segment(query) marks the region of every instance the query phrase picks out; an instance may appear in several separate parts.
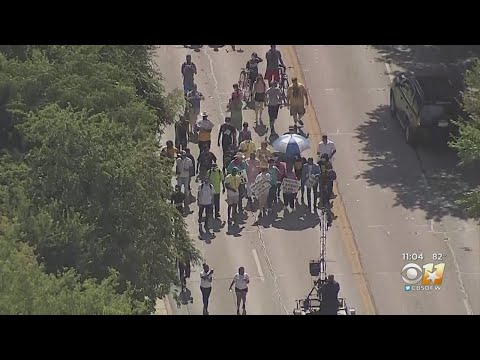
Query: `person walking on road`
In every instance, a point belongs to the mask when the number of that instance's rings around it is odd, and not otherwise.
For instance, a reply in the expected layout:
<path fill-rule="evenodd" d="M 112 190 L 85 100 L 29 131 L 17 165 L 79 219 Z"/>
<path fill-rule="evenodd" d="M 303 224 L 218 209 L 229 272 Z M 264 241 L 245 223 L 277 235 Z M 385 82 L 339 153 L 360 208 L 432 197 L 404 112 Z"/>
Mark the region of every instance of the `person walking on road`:
<path fill-rule="evenodd" d="M 211 295 L 213 276 L 213 269 L 210 269 L 208 264 L 205 263 L 202 265 L 203 269 L 200 274 L 200 289 L 202 294 L 203 306 L 203 315 L 209 315 L 208 308 L 210 295 Z"/>
<path fill-rule="evenodd" d="M 197 159 L 197 171 L 198 179 L 202 180 L 206 177 L 207 171 L 211 169 L 213 163 L 216 163 L 217 159 L 215 155 L 210 151 L 210 147 L 206 145 L 202 148 L 202 150 Z"/>
<path fill-rule="evenodd" d="M 254 84 L 253 85 L 253 94 L 255 102 L 255 120 L 256 124 L 259 120 L 261 124 L 262 122 L 262 116 L 264 108 L 265 98 L 265 94 L 267 90 L 267 87 L 262 75 L 260 75 L 262 74 L 258 75 Z"/>
<path fill-rule="evenodd" d="M 214 213 L 216 219 L 220 218 L 220 199 L 221 187 L 223 183 L 224 179 L 224 175 L 222 171 L 221 171 L 216 163 L 214 163 L 211 169 L 207 171 L 207 175 L 209 182 L 213 185 L 214 191 Z M 224 191 L 225 189 L 224 185 L 223 187 Z"/>
<path fill-rule="evenodd" d="M 319 144 L 317 150 L 317 155 L 320 157 L 325 157 L 327 161 L 332 161 L 333 157 L 336 153 L 336 148 L 334 143 L 330 140 L 329 140 L 327 135 L 322 135 L 322 140 Z"/>
<path fill-rule="evenodd" d="M 307 161 L 305 158 L 299 155 L 299 156 L 296 157 L 294 161 L 294 168 L 295 174 L 298 180 L 301 180 L 302 176 L 303 168 Z M 304 188 L 302 185 L 301 190 L 301 199 L 302 203 L 306 203 L 304 201 Z"/>
<path fill-rule="evenodd" d="M 224 176 L 225 178 L 228 173 L 228 170 L 227 172 L 228 167 L 231 163 L 237 153 L 237 147 L 233 144 L 228 147 L 228 148 L 223 154 L 223 170 Z"/>
<path fill-rule="evenodd" d="M 261 164 L 262 167 L 268 167 L 268 162 L 269 160 L 272 156 L 272 152 L 268 149 L 268 145 L 267 141 L 263 140 L 261 143 L 261 148 L 257 150 L 257 154 L 256 155 Z"/>
<path fill-rule="evenodd" d="M 181 72 L 183 79 L 183 86 L 185 95 L 189 91 L 193 90 L 194 84 L 194 78 L 196 74 L 197 76 L 197 70 L 196 65 L 192 62 L 191 55 L 186 55 L 186 61 L 182 64 L 181 68 Z"/>
<path fill-rule="evenodd" d="M 207 178 L 205 178 L 202 183 L 199 187 L 198 191 L 197 200 L 199 208 L 198 215 L 199 232 L 202 233 L 202 222 L 203 214 L 205 211 L 205 218 L 204 229 L 206 234 L 210 233 L 209 232 L 209 219 L 212 214 L 214 199 L 214 189 Z"/>
<path fill-rule="evenodd" d="M 278 83 L 274 81 L 270 83 L 270 88 L 266 91 L 265 95 L 265 99 L 268 110 L 269 118 L 271 133 L 275 133 L 274 125 L 276 120 L 278 116 L 278 112 L 281 104 L 282 104 L 282 95 L 281 91 L 278 87 Z"/>
<path fill-rule="evenodd" d="M 224 155 L 225 153 L 232 144 L 236 146 L 236 134 L 237 130 L 231 125 L 231 121 L 230 117 L 226 117 L 225 120 L 224 124 L 221 125 L 218 135 L 217 145 L 220 147 L 220 142 L 222 149 Z"/>
<path fill-rule="evenodd" d="M 245 271 L 244 267 L 242 265 L 238 270 L 238 271 L 234 276 L 229 288 L 230 292 L 235 284 L 235 291 L 237 302 L 237 315 L 240 315 L 240 306 L 243 301 L 242 311 L 242 315 L 246 315 L 246 299 L 248 291 L 248 286 L 250 282 L 249 275 Z"/>
<path fill-rule="evenodd" d="M 280 171 L 276 165 L 274 159 L 268 159 L 268 173 L 270 176 L 270 184 L 271 186 L 269 190 L 269 195 L 267 199 L 269 211 L 272 211 L 273 202 L 276 202 L 278 197 L 279 197 L 281 180 L 280 176 Z M 276 194 L 278 189 L 278 195 Z"/>
<path fill-rule="evenodd" d="M 244 154 L 247 159 L 250 158 L 250 154 L 256 152 L 256 146 L 254 142 L 252 141 L 251 137 L 251 133 L 247 133 L 245 136 L 244 140 L 239 144 L 239 150 Z"/>
<path fill-rule="evenodd" d="M 242 130 L 239 131 L 238 138 L 238 144 L 239 144 L 248 138 L 252 139 L 251 129 L 250 131 L 248 122 L 244 122 L 242 126 L 243 126 Z"/>
<path fill-rule="evenodd" d="M 249 82 L 251 93 L 252 91 L 253 83 L 255 82 L 259 74 L 258 68 L 258 64 L 264 61 L 259 57 L 258 56 L 256 52 L 255 52 L 251 54 L 251 58 L 246 64 L 245 69 L 248 71 L 249 75 Z"/>
<path fill-rule="evenodd" d="M 259 217 L 263 217 L 266 216 L 267 212 L 268 205 L 269 191 L 266 192 L 261 194 L 257 194 L 259 205 Z M 268 172 L 268 167 L 263 166 L 262 168 L 261 166 L 261 171 L 257 176 L 255 180 L 255 182 L 261 182 L 265 181 L 271 184 L 271 178 L 269 173 Z"/>
<path fill-rule="evenodd" d="M 276 45 L 270 45 L 270 50 L 266 53 L 265 57 L 267 61 L 267 65 L 265 75 L 265 79 L 269 84 L 273 80 L 278 83 L 280 80 L 279 67 L 281 66 L 285 68 L 283 61 L 282 56 L 280 52 L 276 47 Z"/>
<path fill-rule="evenodd" d="M 196 165 L 194 156 L 191 153 L 189 148 L 187 148 L 184 150 L 187 158 L 189 158 L 192 162 L 192 166 L 190 170 L 190 175 L 188 183 L 188 187 L 190 192 L 191 192 L 191 180 L 194 176 L 195 178 L 196 170 Z M 187 201 L 190 201 L 190 199 L 187 199 Z"/>
<path fill-rule="evenodd" d="M 283 193 L 284 201 L 284 211 L 287 212 L 288 210 L 288 205 L 293 211 L 295 208 L 295 200 L 297 196 L 296 192 L 285 191 L 284 189 Z M 293 163 L 287 163 L 285 176 L 284 178 L 293 180 L 297 180 L 297 178 L 293 168 Z"/>
<path fill-rule="evenodd" d="M 241 152 L 236 154 L 234 158 L 229 165 L 227 169 L 227 173 L 231 174 L 234 168 L 237 168 L 237 173 L 240 179 L 240 184 L 238 188 L 239 196 L 238 207 L 238 211 L 241 212 L 243 211 L 243 199 L 246 194 L 246 189 L 245 185 L 247 181 L 246 170 L 246 165 L 245 156 Z"/>
<path fill-rule="evenodd" d="M 175 147 L 180 150 L 185 150 L 188 144 L 189 138 L 189 124 L 185 117 L 181 115 L 179 121 L 175 123 Z"/>
<path fill-rule="evenodd" d="M 287 91 L 287 105 L 290 110 L 290 114 L 293 118 L 295 125 L 297 125 L 297 121 L 302 127 L 304 124 L 301 118 L 303 117 L 309 104 L 308 95 L 307 91 L 303 84 L 299 83 L 296 77 L 292 77 L 292 85 L 290 85 Z"/>
<path fill-rule="evenodd" d="M 312 212 L 312 191 L 313 193 L 313 211 L 316 211 L 317 205 L 318 195 L 317 191 L 318 183 L 318 178 L 320 174 L 320 167 L 314 163 L 313 158 L 308 158 L 307 163 L 303 168 L 301 177 L 302 183 L 302 188 L 305 187 L 306 189 L 307 201 L 309 212 Z M 303 195 L 302 198 L 303 201 Z"/>
<path fill-rule="evenodd" d="M 184 208 L 185 198 L 185 194 L 181 191 L 180 186 L 176 185 L 175 187 L 175 191 L 172 193 L 171 198 L 171 204 L 175 205 L 176 208 L 179 213 L 183 215 L 184 213 Z"/>
<path fill-rule="evenodd" d="M 187 110 L 186 112 L 188 117 L 187 118 L 189 122 L 190 126 L 189 130 L 192 135 L 195 131 L 195 125 L 201 110 L 201 101 L 205 99 L 202 93 L 197 91 L 197 84 L 193 84 L 193 89 L 187 93 Z"/>
<path fill-rule="evenodd" d="M 180 156 L 176 161 L 176 166 L 177 184 L 181 190 L 183 184 L 183 191 L 186 199 L 190 199 L 189 187 L 191 171 L 192 167 L 193 169 L 193 164 L 191 160 L 187 156 L 185 151 L 181 151 Z"/>
<path fill-rule="evenodd" d="M 227 107 L 231 114 L 230 116 L 232 124 L 237 130 L 241 130 L 241 125 L 243 121 L 243 116 L 242 112 L 243 108 L 243 93 L 239 88 L 238 84 L 233 84 L 233 91 Z"/>
<path fill-rule="evenodd" d="M 235 166 L 230 173 L 225 179 L 224 184 L 227 191 L 227 202 L 228 206 L 227 213 L 227 221 L 230 226 L 233 216 L 236 216 L 237 212 L 237 206 L 239 202 L 239 189 L 241 181 L 240 177 L 238 174 L 238 170 Z"/>
<path fill-rule="evenodd" d="M 256 154 L 252 152 L 250 155 L 250 158 L 246 161 L 247 165 L 246 172 L 247 170 L 247 178 L 248 180 L 246 185 L 246 189 L 248 201 L 247 206 L 251 207 L 253 203 L 253 194 L 251 186 L 252 186 L 256 179 L 260 171 L 260 161 L 256 159 L 255 155 Z"/>
<path fill-rule="evenodd" d="M 281 186 L 286 173 L 286 163 L 280 160 L 282 159 L 278 158 L 277 158 L 275 162 L 275 168 L 276 166 L 278 172 L 277 179 L 278 184 L 277 187 L 277 193 L 276 198 L 278 202 L 280 198 Z"/>
<path fill-rule="evenodd" d="M 198 146 L 200 151 L 206 144 L 210 149 L 211 145 L 211 133 L 214 126 L 214 125 L 208 118 L 208 114 L 205 112 L 202 113 L 202 119 L 198 120 L 195 126 L 195 128 L 199 130 L 198 139 Z"/>
<path fill-rule="evenodd" d="M 191 272 L 191 264 L 189 259 L 188 258 L 186 259 L 181 259 L 178 261 L 179 275 L 181 284 L 181 288 L 182 292 L 186 290 L 186 280 L 190 278 Z"/>

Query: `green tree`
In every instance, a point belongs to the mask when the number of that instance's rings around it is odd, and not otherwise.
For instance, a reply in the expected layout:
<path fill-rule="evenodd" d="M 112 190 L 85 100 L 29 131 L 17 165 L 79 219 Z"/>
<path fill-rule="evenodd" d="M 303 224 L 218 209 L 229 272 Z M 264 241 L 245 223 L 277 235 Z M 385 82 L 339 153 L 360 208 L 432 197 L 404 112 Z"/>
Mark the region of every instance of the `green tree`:
<path fill-rule="evenodd" d="M 82 282 L 73 270 L 69 270 L 60 275 L 46 274 L 37 262 L 33 249 L 24 243 L 15 241 L 16 225 L 8 223 L 7 218 L 3 217 L 0 220 L 0 314 L 7 315 L 48 315 L 53 314 L 66 315 L 70 314 L 79 315 L 91 314 L 96 315 L 116 315 L 147 314 L 147 305 L 133 299 L 131 286 L 121 294 L 117 293 L 118 275 L 116 271 L 111 271 L 109 276 L 99 283 L 92 279 L 88 279 Z"/>
<path fill-rule="evenodd" d="M 468 119 L 460 120 L 456 122 L 459 127 L 459 134 L 454 140 L 450 142 L 450 146 L 457 151 L 463 165 L 469 165 L 480 160 L 480 62 L 477 60 L 472 68 L 465 75 L 466 89 L 463 95 L 463 110 L 467 113 Z M 480 187 L 468 191 L 463 198 L 458 201 L 464 207 L 467 213 L 478 220 L 480 219 Z"/>
<path fill-rule="evenodd" d="M 177 278 L 176 259 L 187 256 L 195 261 L 199 255 L 187 233 L 183 219 L 168 202 L 171 191 L 172 164 L 159 156 L 158 143 L 155 139 L 159 124 L 168 124 L 182 105 L 183 98 L 174 94 L 166 95 L 152 64 L 153 48 L 146 46 L 88 46 L 31 46 L 26 49 L 12 49 L 7 57 L 0 54 L 0 124 L 8 125 L 10 137 L 2 145 L 12 155 L 0 157 L 0 211 L 11 219 L 19 222 L 18 239 L 34 248 L 47 273 L 55 274 L 73 268 L 83 281 L 111 279 L 111 269 L 118 271 L 118 292 L 127 292 L 137 300 L 148 299 L 148 310 L 153 311 L 156 298 L 165 295 Z M 11 55 L 15 52 L 26 56 Z"/>

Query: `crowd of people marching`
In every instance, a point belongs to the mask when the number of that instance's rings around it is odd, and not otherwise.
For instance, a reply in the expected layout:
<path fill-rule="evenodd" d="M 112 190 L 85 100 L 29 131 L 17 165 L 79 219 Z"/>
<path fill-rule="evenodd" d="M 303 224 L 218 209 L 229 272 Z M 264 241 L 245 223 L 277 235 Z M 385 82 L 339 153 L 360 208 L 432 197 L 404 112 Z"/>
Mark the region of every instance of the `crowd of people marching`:
<path fill-rule="evenodd" d="M 280 154 L 270 150 L 266 139 L 257 144 L 253 141 L 249 123 L 243 120 L 243 96 L 238 84 L 234 84 L 228 107 L 230 114 L 218 129 L 217 144 L 222 150 L 221 158 L 213 153 L 211 147 L 215 126 L 205 112 L 201 112 L 201 103 L 205 98 L 195 83 L 197 68 L 191 58 L 188 54 L 181 68 L 187 106 L 185 112 L 175 124 L 175 142 L 168 140 L 161 154 L 175 161 L 176 185 L 171 200 L 181 214 L 188 216 L 192 199 L 192 178 L 198 183 L 197 197 L 199 234 L 209 234 L 213 218 L 221 219 L 222 194 L 226 194 L 228 227 L 237 222 L 239 213 L 258 208 L 258 219 L 273 214 L 273 206 L 283 201 L 284 215 L 297 207 L 299 194 L 301 203 L 307 204 L 310 213 L 316 214 L 318 208 L 327 212 L 329 227 L 333 219 L 331 200 L 334 196 L 333 185 L 336 175 L 331 162 L 336 152 L 335 144 L 324 135 L 317 149 L 318 159 L 306 158 L 299 154 Z M 284 66 L 280 51 L 273 44 L 266 54 L 266 67 L 265 76 L 261 76 L 258 65 L 264 61 L 254 52 L 246 66 L 249 76 L 256 117 L 255 122 L 262 122 L 263 108 L 267 105 L 271 132 L 275 132 L 275 121 L 284 100 L 294 123 L 286 134 L 297 134 L 303 123 L 302 118 L 308 105 L 308 96 L 306 88 L 294 78 L 287 92 L 286 99 L 282 99 L 278 86 L 280 67 Z M 237 315 L 242 301 L 244 314 L 249 278 L 241 266 L 230 287 L 234 285 L 237 296 Z M 201 288 L 204 306 L 204 314 L 208 314 L 208 305 L 211 288 L 213 270 L 205 263 L 201 275 Z M 183 288 L 190 272 L 188 259 L 179 262 Z M 190 153 L 189 144 L 194 141 L 198 143 L 199 153 L 197 159 Z M 270 87 L 266 86 L 265 79 L 269 82 Z"/>

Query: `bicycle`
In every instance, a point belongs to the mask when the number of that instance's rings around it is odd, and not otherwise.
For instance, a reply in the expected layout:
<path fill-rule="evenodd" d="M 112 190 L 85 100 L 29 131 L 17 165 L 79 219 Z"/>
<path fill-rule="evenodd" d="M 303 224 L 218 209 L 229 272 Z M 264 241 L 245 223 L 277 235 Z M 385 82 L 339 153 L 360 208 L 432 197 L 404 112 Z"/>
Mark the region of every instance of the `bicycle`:
<path fill-rule="evenodd" d="M 243 94 L 243 100 L 248 104 L 251 100 L 251 95 L 252 97 L 251 90 L 250 76 L 250 72 L 248 69 L 242 68 L 240 74 L 238 83 L 239 87 Z"/>
<path fill-rule="evenodd" d="M 279 89 L 281 90 L 282 98 L 283 105 L 286 106 L 287 104 L 287 91 L 290 84 L 289 83 L 288 75 L 286 69 L 287 71 L 287 67 L 283 66 L 279 66 L 279 80 L 280 78 L 279 85 Z M 288 69 L 293 69 L 293 67 L 289 66 Z"/>

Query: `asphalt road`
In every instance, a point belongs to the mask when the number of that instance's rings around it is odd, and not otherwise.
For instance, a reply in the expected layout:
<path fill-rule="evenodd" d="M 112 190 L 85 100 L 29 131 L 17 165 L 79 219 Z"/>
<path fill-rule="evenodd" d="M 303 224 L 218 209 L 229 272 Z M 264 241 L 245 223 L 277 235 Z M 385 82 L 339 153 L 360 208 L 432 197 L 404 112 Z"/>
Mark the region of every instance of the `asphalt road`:
<path fill-rule="evenodd" d="M 227 290 L 232 278 L 239 266 L 244 266 L 252 279 L 248 296 L 247 310 L 248 314 L 266 314 L 279 315 L 292 314 L 295 304 L 295 300 L 304 297 L 311 289 L 313 284 L 308 269 L 309 260 L 318 258 L 320 229 L 316 217 L 305 215 L 305 208 L 301 206 L 296 213 L 284 217 L 281 209 L 276 219 L 262 220 L 257 224 L 255 214 L 248 211 L 239 227 L 228 230 L 224 222 L 226 218 L 226 208 L 225 197 L 221 196 L 222 222 L 217 223 L 215 237 L 206 241 L 198 238 L 197 211 L 196 205 L 192 204 L 191 208 L 195 212 L 186 218 L 191 236 L 195 240 L 205 259 L 214 270 L 214 280 L 209 309 L 211 314 L 236 314 L 234 295 Z M 263 58 L 269 46 L 238 46 L 244 51 L 236 52 L 223 48 L 218 53 L 206 47 L 199 53 L 184 48 L 180 46 L 160 46 L 156 59 L 159 69 L 166 81 L 167 90 L 181 88 L 180 66 L 184 60 L 186 54 L 190 54 L 198 69 L 196 80 L 199 90 L 207 97 L 202 106 L 202 111 L 207 111 L 215 126 L 212 136 L 215 140 L 226 113 L 226 105 L 232 91 L 232 85 L 237 82 L 240 70 L 249 59 L 251 53 L 255 51 Z M 339 227 L 335 223 L 329 232 L 327 250 L 328 272 L 333 273 L 341 286 L 341 295 L 346 297 L 349 304 L 356 307 L 358 314 L 366 313 L 370 310 L 363 308 L 362 299 L 354 278 L 351 263 L 340 235 Z M 189 290 L 186 296 L 181 296 L 181 306 L 177 307 L 174 298 L 177 291 L 169 297 L 169 309 L 174 314 L 202 314 L 202 304 L 199 286 L 199 268 L 193 271 L 187 286 Z M 289 124 L 293 123 L 286 109 L 281 109 L 276 124 L 277 133 L 287 132 Z M 261 138 L 265 138 L 265 129 L 260 127 L 252 131 L 254 141 L 259 145 Z M 253 129 L 255 116 L 253 110 L 244 110 L 243 116 Z M 173 129 L 167 129 L 161 141 L 173 139 Z M 221 159 L 221 150 L 216 145 L 216 141 L 212 141 L 214 153 Z M 197 144 L 189 144 L 195 158 L 198 154 Z M 268 125 L 268 114 L 264 112 L 264 122 Z M 260 71 L 265 71 L 263 63 Z M 292 66 L 286 57 L 287 65 Z"/>
<path fill-rule="evenodd" d="M 339 216 L 328 234 L 327 249 L 328 271 L 335 274 L 349 303 L 357 308 L 358 314 L 480 314 L 480 238 L 478 226 L 463 217 L 453 203 L 456 194 L 466 185 L 469 174 L 455 167 L 456 159 L 452 153 L 440 147 L 421 146 L 417 151 L 405 144 L 400 128 L 388 113 L 389 75 L 413 62 L 397 61 L 401 56 L 389 54 L 383 48 L 368 46 L 310 46 L 280 46 L 288 65 L 294 66 L 289 75 L 298 77 L 309 89 L 312 105 L 307 111 L 305 132 L 310 132 L 314 149 L 321 133 L 327 133 L 338 149 L 334 164 L 338 174 L 339 197 L 335 201 L 335 213 Z M 249 314 L 290 314 L 295 302 L 309 291 L 312 283 L 308 271 L 308 261 L 317 256 L 319 249 L 319 228 L 314 219 L 296 215 L 285 219 L 281 210 L 275 222 L 255 225 L 255 217 L 250 213 L 241 227 L 231 234 L 223 227 L 209 243 L 197 240 L 206 260 L 216 270 L 210 309 L 211 314 L 235 314 L 234 297 L 228 293 L 228 286 L 238 266 L 243 265 L 253 279 L 248 301 Z M 224 118 L 226 104 L 233 85 L 237 80 L 240 68 L 244 66 L 253 50 L 264 56 L 267 46 L 239 46 L 245 52 L 227 52 L 225 48 L 217 52 L 207 48 L 197 53 L 179 46 L 161 46 L 158 51 L 157 62 L 170 90 L 181 86 L 180 65 L 189 52 L 200 71 L 196 81 L 207 99 L 203 105 L 218 129 Z M 422 253 L 425 259 L 416 261 L 420 266 L 429 263 L 434 253 L 442 254 L 446 264 L 442 290 L 425 292 L 406 292 L 399 272 L 407 262 L 403 260 L 403 253 Z M 188 285 L 194 302 L 177 308 L 170 297 L 172 312 L 178 314 L 202 314 L 198 274 L 195 270 Z M 287 110 L 282 109 L 278 120 L 279 130 L 286 130 L 290 121 Z M 192 237 L 197 238 L 196 210 L 187 220 Z M 253 126 L 254 114 L 252 110 L 244 110 L 244 118 Z M 197 145 L 191 144 L 194 155 L 198 153 Z M 163 139 L 173 138 L 169 129 Z M 220 156 L 220 150 L 215 147 L 214 152 Z M 221 215 L 226 218 L 225 206 Z"/>
<path fill-rule="evenodd" d="M 335 142 L 338 150 L 335 166 L 339 175 L 339 187 L 355 237 L 378 314 L 468 314 L 480 312 L 480 259 L 478 226 L 471 221 L 466 221 L 452 202 L 471 174 L 457 169 L 455 155 L 440 145 L 426 144 L 415 151 L 404 142 L 400 126 L 390 116 L 388 111 L 390 75 L 414 64 L 415 57 L 403 63 L 372 46 L 296 46 L 298 54 L 322 130 Z M 402 253 L 424 253 L 424 261 L 418 261 L 420 266 L 431 261 L 434 253 L 444 254 L 446 264 L 444 282 L 440 291 L 426 292 L 406 292 L 399 272 L 407 262 L 403 260 Z M 384 64 L 387 57 L 390 61 L 389 66 Z"/>

